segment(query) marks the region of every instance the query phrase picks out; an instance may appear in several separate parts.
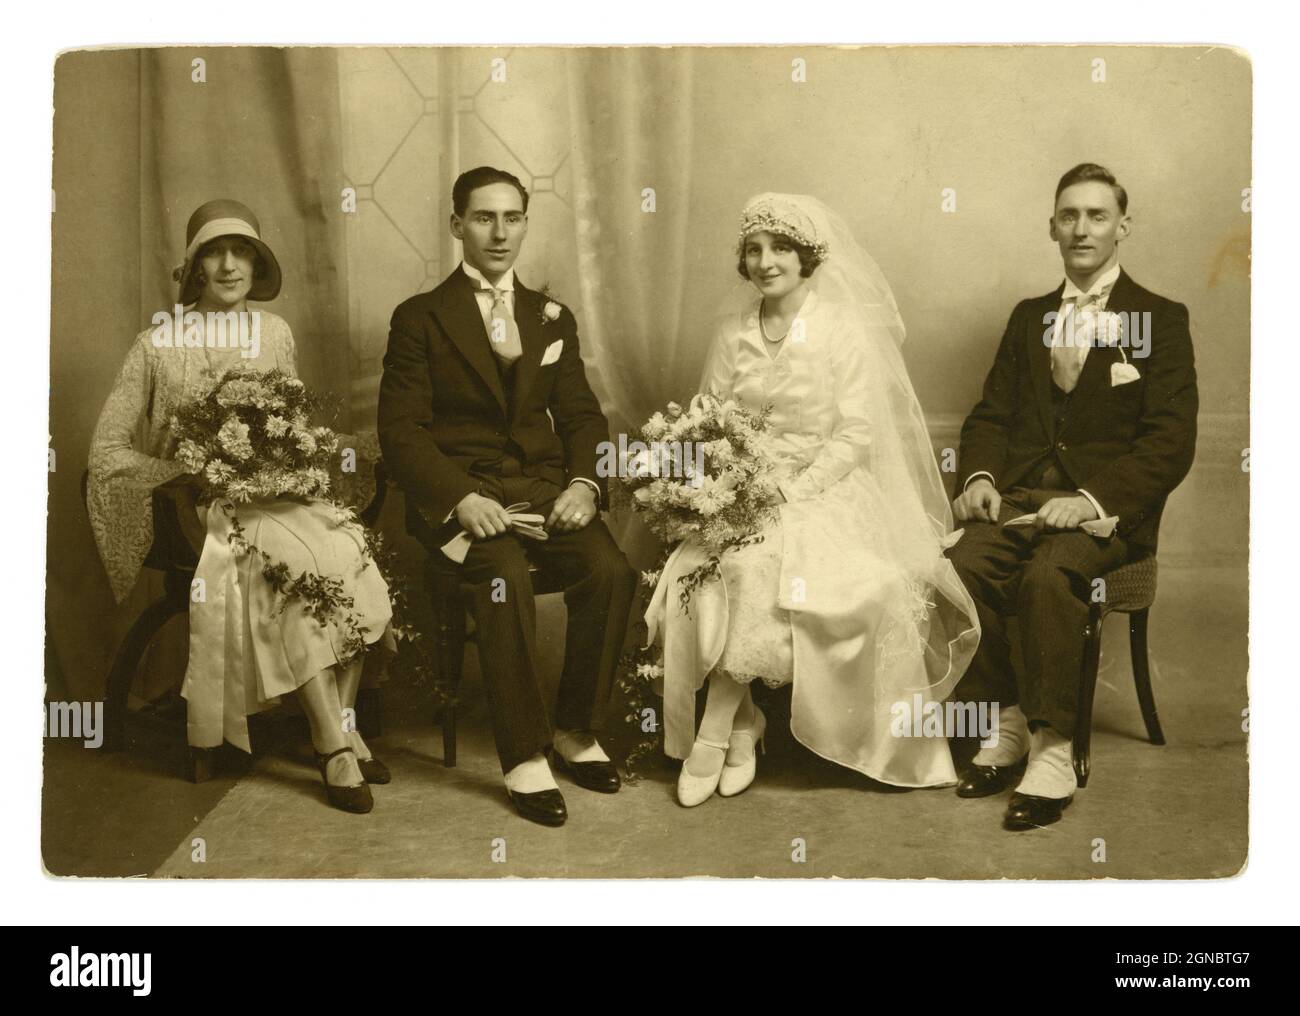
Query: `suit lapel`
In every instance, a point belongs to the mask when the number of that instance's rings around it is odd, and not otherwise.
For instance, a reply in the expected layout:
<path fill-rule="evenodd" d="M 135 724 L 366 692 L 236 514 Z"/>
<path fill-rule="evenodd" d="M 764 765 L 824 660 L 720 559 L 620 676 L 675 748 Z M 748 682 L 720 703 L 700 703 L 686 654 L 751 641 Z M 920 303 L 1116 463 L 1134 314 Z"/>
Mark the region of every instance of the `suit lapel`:
<path fill-rule="evenodd" d="M 513 421 L 529 392 L 538 372 L 550 335 L 542 326 L 540 294 L 523 287 L 516 274 L 515 283 L 515 321 L 520 335 L 522 354 L 516 368 L 515 382 L 509 409 L 509 419 Z"/>
<path fill-rule="evenodd" d="M 1063 282 L 1054 293 L 1039 302 L 1039 311 L 1027 324 L 1028 361 L 1035 398 L 1042 420 L 1045 433 L 1050 436 L 1054 431 L 1051 389 L 1051 353 L 1046 336 L 1050 327 L 1044 319 L 1049 311 L 1059 310 L 1060 300 L 1064 287 Z"/>
<path fill-rule="evenodd" d="M 442 298 L 435 312 L 445 332 L 488 387 L 504 412 L 507 408 L 506 397 L 490 346 L 488 337 L 474 292 L 474 285 L 459 266 L 442 291 Z"/>

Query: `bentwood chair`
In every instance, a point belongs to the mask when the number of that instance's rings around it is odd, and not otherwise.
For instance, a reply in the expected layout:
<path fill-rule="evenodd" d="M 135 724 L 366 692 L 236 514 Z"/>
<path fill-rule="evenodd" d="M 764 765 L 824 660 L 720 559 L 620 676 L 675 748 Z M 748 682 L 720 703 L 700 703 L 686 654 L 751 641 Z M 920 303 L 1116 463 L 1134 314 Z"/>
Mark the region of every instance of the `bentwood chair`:
<path fill-rule="evenodd" d="M 1101 631 L 1105 617 L 1111 613 L 1123 613 L 1129 616 L 1130 653 L 1137 696 L 1149 740 L 1154 745 L 1166 744 L 1159 721 L 1151 683 L 1147 640 L 1149 612 L 1155 598 L 1157 579 L 1157 562 L 1153 554 L 1129 562 L 1103 575 L 1105 593 L 1103 600 L 1091 604 L 1085 636 L 1085 649 L 1081 671 L 1076 723 L 1073 740 L 1073 763 L 1079 787 L 1086 787 L 1090 772 L 1090 742 L 1093 706 L 1101 653 Z"/>

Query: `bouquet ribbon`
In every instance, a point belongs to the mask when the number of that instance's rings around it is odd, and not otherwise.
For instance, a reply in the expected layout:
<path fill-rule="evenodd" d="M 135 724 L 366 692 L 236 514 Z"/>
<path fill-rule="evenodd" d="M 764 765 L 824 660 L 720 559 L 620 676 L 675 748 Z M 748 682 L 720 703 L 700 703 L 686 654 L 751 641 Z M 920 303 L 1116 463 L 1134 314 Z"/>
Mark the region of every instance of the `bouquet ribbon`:
<path fill-rule="evenodd" d="M 216 747 L 226 740 L 247 752 L 251 750 L 246 719 L 247 713 L 242 669 L 244 665 L 244 615 L 238 565 L 229 542 L 233 512 L 227 512 L 225 503 L 217 501 L 210 506 L 207 518 L 207 535 L 195 576 L 202 580 L 206 601 L 191 603 L 189 661 L 182 693 L 187 702 L 187 741 L 195 747 Z"/>
<path fill-rule="evenodd" d="M 512 531 L 526 538 L 542 541 L 548 540 L 549 535 L 544 528 L 545 516 L 527 513 L 523 511 L 531 506 L 529 502 L 520 502 L 505 507 L 510 519 Z M 474 537 L 463 529 L 439 549 L 448 558 L 458 564 L 463 563 L 473 542 Z"/>

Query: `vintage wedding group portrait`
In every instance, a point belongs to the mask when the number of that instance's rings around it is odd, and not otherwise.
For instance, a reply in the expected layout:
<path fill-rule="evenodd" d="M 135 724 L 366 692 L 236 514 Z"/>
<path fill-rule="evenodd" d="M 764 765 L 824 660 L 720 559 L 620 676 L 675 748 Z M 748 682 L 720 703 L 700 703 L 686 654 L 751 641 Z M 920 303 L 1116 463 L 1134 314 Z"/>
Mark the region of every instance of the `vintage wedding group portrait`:
<path fill-rule="evenodd" d="M 136 336 L 96 333 L 108 371 L 75 382 L 103 396 L 83 414 L 84 460 L 61 448 L 58 471 L 75 483 L 84 541 L 118 618 L 96 696 L 65 676 L 47 699 L 107 699 L 110 748 L 152 700 L 171 699 L 186 765 L 102 776 L 104 810 L 150 780 L 167 798 L 223 784 L 197 829 L 177 825 L 159 874 L 198 875 L 195 852 L 217 854 L 281 806 L 268 771 L 289 772 L 298 863 L 262 862 L 275 844 L 244 847 L 224 875 L 487 874 L 487 841 L 526 844 L 533 874 L 771 874 L 745 843 L 772 832 L 775 854 L 835 843 L 819 874 L 1108 876 L 1102 862 L 1137 838 L 1187 838 L 1177 801 L 1202 777 L 1206 809 L 1244 796 L 1244 762 L 1173 747 L 1194 722 L 1245 730 L 1222 673 L 1187 676 L 1184 666 L 1237 667 L 1235 562 L 1198 559 L 1207 530 L 1176 506 L 1206 454 L 1197 424 L 1223 428 L 1225 356 L 1244 379 L 1249 351 L 1207 328 L 1239 285 L 1231 242 L 1198 233 L 1181 169 L 1154 170 L 1088 128 L 980 171 L 1014 198 L 966 237 L 949 225 L 983 202 L 973 183 L 933 191 L 929 216 L 897 210 L 908 189 L 884 183 L 912 158 L 883 159 L 870 186 L 852 171 L 811 170 L 802 105 L 742 171 L 703 158 L 676 251 L 638 231 L 676 199 L 665 169 L 622 177 L 637 149 L 562 155 L 555 173 L 521 165 L 509 134 L 527 107 L 490 107 L 493 65 L 466 104 L 467 50 L 435 67 L 417 120 L 476 117 L 504 140 L 475 147 L 465 126 L 433 165 L 408 164 L 403 182 L 423 221 L 402 222 L 382 177 L 317 179 L 289 202 L 238 157 L 215 155 L 192 179 L 151 165 L 147 187 L 166 207 L 143 218 Z M 716 52 L 648 66 L 633 52 L 593 55 L 580 76 L 694 82 L 698 135 L 713 121 L 701 77 L 754 68 L 760 52 Z M 1201 832 L 1221 846 L 1132 868 L 1137 876 L 1231 875 L 1244 863 L 1244 810 Z M 421 51 L 399 51 L 330 78 L 343 96 L 344 148 L 376 137 L 366 117 L 346 118 L 348 81 L 376 91 L 387 60 L 418 86 Z M 320 267 L 315 220 L 356 210 L 388 231 Z M 167 91 L 165 55 L 134 52 L 150 71 L 139 104 L 172 113 L 184 133 L 218 129 Z M 45 864 L 78 820 L 57 806 L 57 767 L 85 765 L 59 744 L 47 750 Z M 287 710 L 305 717 L 297 747 L 265 761 L 258 726 Z M 870 865 L 874 842 L 940 839 L 925 866 Z M 566 138 L 617 148 L 623 136 L 595 100 Z M 473 842 L 475 863 L 420 869 L 424 837 Z M 655 860 L 656 844 L 675 837 L 730 857 L 727 867 Z M 56 118 L 84 103 L 102 67 L 70 62 Z M 1216 245 L 1213 270 L 1160 271 L 1162 251 Z M 1142 103 L 1132 91 L 1102 100 L 1084 76 L 1070 121 L 1102 123 L 1098 102 Z M 892 71 L 864 52 L 842 54 L 843 89 Z M 269 76 L 307 74 L 292 51 L 244 51 Z M 400 251 L 434 243 L 421 283 L 401 291 Z M 614 859 L 592 869 L 547 851 L 613 841 Z M 328 305 L 366 334 L 363 346 L 322 326 Z M 65 342 L 55 314 L 52 399 L 58 403 Z M 577 218 L 576 241 L 555 242 L 558 208 Z M 1247 477 L 1217 466 L 1216 496 Z M 1241 461 L 1217 430 L 1208 455 Z M 908 130 L 877 127 L 880 143 L 905 144 Z M 532 67 L 506 54 L 516 89 Z M 1064 70 L 1072 57 L 1064 48 L 1037 56 Z M 917 54 L 916 80 L 945 73 Z M 302 158 L 334 139 L 294 140 Z M 600 215 L 616 199 L 635 220 Z M 650 104 L 646 121 L 683 115 Z M 1208 578 L 1227 592 L 1198 600 Z"/>

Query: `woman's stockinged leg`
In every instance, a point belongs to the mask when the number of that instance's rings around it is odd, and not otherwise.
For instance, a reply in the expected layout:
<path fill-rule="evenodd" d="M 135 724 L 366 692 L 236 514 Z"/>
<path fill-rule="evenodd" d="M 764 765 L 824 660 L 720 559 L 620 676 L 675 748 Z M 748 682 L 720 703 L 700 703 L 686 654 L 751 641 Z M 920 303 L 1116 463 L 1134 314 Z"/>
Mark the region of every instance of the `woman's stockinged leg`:
<path fill-rule="evenodd" d="M 346 718 L 349 722 L 346 726 L 350 744 L 357 753 L 358 758 L 365 759 L 372 758 L 371 753 L 362 738 L 358 728 L 355 707 L 358 690 L 364 667 L 365 655 L 364 651 L 345 664 L 340 664 L 336 666 L 338 691 L 341 707 L 346 713 Z"/>
<path fill-rule="evenodd" d="M 722 670 L 714 670 L 709 677 L 705 709 L 697 736 L 697 742 L 685 764 L 691 776 L 709 776 L 721 770 L 725 757 L 725 751 L 702 743 L 727 744 L 738 709 L 747 700 L 749 693 L 748 685 L 737 682 Z"/>
<path fill-rule="evenodd" d="M 335 669 L 339 697 L 342 708 L 347 709 L 355 709 L 355 704 L 363 669 L 365 656 L 363 651 L 347 663 L 336 665 Z"/>
<path fill-rule="evenodd" d="M 329 754 L 341 748 L 353 746 L 345 728 L 347 726 L 339 693 L 338 681 L 333 668 L 327 668 L 298 688 L 298 699 L 310 723 L 313 746 L 319 754 Z M 356 786 L 363 782 L 354 754 L 344 753 L 333 758 L 327 766 L 326 780 L 337 786 Z"/>
<path fill-rule="evenodd" d="M 755 707 L 752 694 L 752 683 L 743 685 L 744 693 L 733 717 L 732 725 L 733 729 L 744 729 L 752 726 L 755 719 Z"/>

